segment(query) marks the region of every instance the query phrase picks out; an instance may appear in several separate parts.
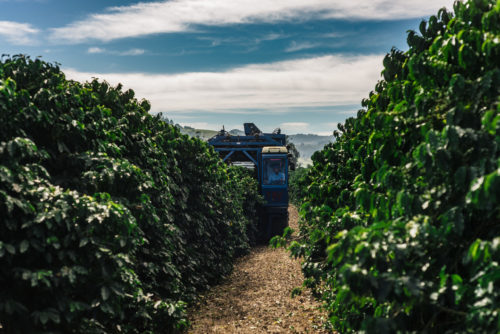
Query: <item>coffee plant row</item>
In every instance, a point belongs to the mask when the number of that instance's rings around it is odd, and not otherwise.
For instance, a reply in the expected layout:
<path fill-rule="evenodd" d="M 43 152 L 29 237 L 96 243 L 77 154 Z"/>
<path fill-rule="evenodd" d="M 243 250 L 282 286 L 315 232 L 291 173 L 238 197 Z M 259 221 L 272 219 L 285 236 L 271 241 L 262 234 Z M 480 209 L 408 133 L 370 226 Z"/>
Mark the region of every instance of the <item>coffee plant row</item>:
<path fill-rule="evenodd" d="M 420 24 L 420 33 L 408 31 L 408 51 L 391 50 L 384 60 L 383 80 L 379 81 L 356 117 L 349 119 L 335 131 L 336 141 L 313 155 L 313 165 L 305 178 L 307 187 L 302 196 L 300 241 L 290 244 L 292 253 L 305 259 L 303 266 L 306 282 L 325 302 L 333 327 L 341 332 L 393 333 L 397 332 L 456 333 L 499 333 L 500 327 L 500 0 L 469 0 L 455 3 L 451 13 L 444 9 Z"/>
<path fill-rule="evenodd" d="M 302 202 L 302 198 L 306 195 L 307 181 L 307 174 L 309 170 L 309 167 L 299 167 L 292 171 L 289 172 L 289 199 L 292 204 L 299 206 Z"/>
<path fill-rule="evenodd" d="M 184 306 L 201 291 L 218 282 L 232 270 L 232 259 L 248 250 L 255 233 L 254 209 L 260 200 L 255 181 L 243 170 L 226 167 L 212 149 L 200 140 L 181 135 L 176 128 L 148 114 L 149 102 L 134 99 L 134 92 L 94 80 L 84 84 L 67 80 L 57 65 L 24 56 L 2 58 L 0 65 L 0 287 L 0 333 L 170 333 L 186 327 Z"/>

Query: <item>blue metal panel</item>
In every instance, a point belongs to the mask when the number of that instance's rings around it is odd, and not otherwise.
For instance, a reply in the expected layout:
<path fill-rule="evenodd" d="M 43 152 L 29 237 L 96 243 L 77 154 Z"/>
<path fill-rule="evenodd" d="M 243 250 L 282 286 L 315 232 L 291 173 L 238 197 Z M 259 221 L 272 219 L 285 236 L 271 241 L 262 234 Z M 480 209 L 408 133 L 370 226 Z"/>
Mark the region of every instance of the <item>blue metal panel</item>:
<path fill-rule="evenodd" d="M 254 136 L 225 136 L 219 135 L 212 138 L 208 141 L 210 145 L 215 146 L 253 146 L 257 147 L 270 146 L 283 146 L 286 144 L 285 135 L 269 134 L 261 134 Z"/>
<path fill-rule="evenodd" d="M 279 207 L 288 206 L 288 194 L 287 187 L 279 186 L 262 186 L 262 193 L 264 197 L 266 202 L 265 206 Z"/>
<path fill-rule="evenodd" d="M 282 144 L 276 141 L 266 140 L 267 141 L 251 142 L 246 142 L 242 141 L 236 142 L 212 142 L 209 144 L 215 147 L 220 146 L 232 146 L 230 147 L 247 146 L 259 147 L 270 146 L 283 146 Z"/>
<path fill-rule="evenodd" d="M 251 151 L 260 152 L 261 150 L 261 148 L 256 148 L 238 147 L 225 148 L 219 147 L 215 147 L 215 150 L 218 151 Z"/>

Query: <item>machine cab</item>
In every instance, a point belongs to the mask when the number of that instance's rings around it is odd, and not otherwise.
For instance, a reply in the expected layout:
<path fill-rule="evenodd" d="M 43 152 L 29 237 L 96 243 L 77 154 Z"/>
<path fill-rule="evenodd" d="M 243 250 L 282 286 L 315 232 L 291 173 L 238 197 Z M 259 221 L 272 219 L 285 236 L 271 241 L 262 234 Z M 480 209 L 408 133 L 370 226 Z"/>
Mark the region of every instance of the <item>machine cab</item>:
<path fill-rule="evenodd" d="M 288 155 L 287 148 L 283 146 L 274 146 L 270 147 L 263 147 L 261 155 L 262 162 L 261 181 L 262 193 L 265 199 L 267 206 L 288 206 Z"/>

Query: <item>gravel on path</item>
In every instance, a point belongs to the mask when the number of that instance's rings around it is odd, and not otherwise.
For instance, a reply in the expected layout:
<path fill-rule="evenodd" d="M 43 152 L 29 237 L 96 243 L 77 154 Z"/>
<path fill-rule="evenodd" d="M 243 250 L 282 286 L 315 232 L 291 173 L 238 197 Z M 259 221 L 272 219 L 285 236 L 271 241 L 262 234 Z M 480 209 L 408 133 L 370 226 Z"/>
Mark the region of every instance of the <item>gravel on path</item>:
<path fill-rule="evenodd" d="M 237 260 L 233 271 L 223 284 L 214 287 L 205 294 L 189 311 L 189 318 L 192 325 L 187 333 L 317 333 L 329 333 L 321 326 L 326 318 L 326 313 L 320 309 L 320 304 L 306 289 L 301 295 L 291 298 L 291 292 L 293 288 L 300 287 L 304 279 L 301 270 L 300 261 L 290 258 L 289 252 L 284 249 L 274 249 L 264 246 L 253 248 L 250 254 Z M 295 207 L 289 206 L 289 224 L 294 230 L 298 230 L 298 214 Z"/>

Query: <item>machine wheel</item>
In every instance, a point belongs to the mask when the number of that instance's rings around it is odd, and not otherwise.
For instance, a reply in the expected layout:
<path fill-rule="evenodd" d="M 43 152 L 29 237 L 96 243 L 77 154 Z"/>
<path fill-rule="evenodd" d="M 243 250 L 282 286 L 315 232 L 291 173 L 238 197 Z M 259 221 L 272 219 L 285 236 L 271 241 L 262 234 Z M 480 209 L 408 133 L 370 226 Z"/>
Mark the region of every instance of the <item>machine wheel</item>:
<path fill-rule="evenodd" d="M 279 208 L 274 208 L 271 210 L 263 210 L 261 217 L 259 228 L 259 240 L 264 243 L 268 243 L 271 238 L 277 235 L 282 235 L 283 231 L 288 225 L 288 213 L 287 209 Z"/>
<path fill-rule="evenodd" d="M 282 235 L 285 228 L 288 227 L 288 212 L 283 213 L 285 214 L 279 216 L 275 216 L 272 222 L 271 227 L 272 225 L 271 232 L 271 237 L 278 235 Z"/>

